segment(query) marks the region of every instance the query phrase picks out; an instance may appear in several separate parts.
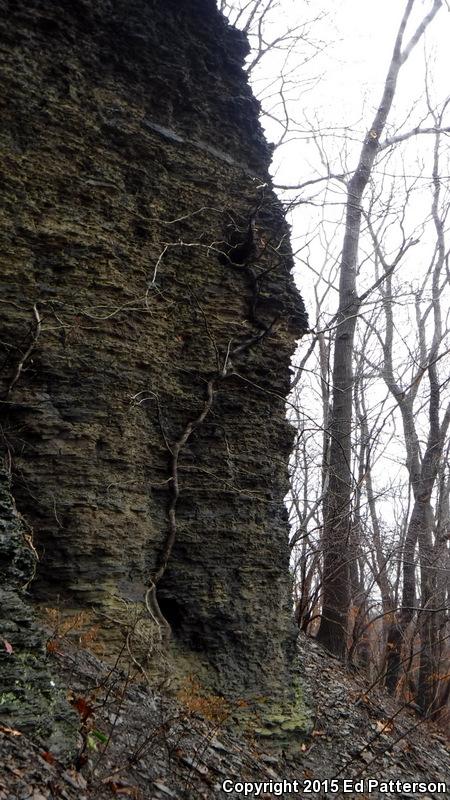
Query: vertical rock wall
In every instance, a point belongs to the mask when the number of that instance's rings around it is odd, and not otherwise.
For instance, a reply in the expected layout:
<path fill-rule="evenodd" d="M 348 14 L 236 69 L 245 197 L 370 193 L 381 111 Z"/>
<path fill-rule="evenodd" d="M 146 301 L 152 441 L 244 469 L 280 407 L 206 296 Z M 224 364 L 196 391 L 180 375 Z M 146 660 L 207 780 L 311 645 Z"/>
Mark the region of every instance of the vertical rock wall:
<path fill-rule="evenodd" d="M 1 348 L 2 448 L 12 461 L 14 494 L 18 508 L 32 527 L 40 560 L 33 591 L 36 600 L 69 608 L 110 607 L 120 598 L 130 605 L 141 603 L 167 543 L 174 484 L 171 449 L 204 408 L 213 376 L 212 406 L 180 451 L 177 468 L 176 540 L 158 589 L 159 604 L 179 647 L 197 652 L 216 673 L 216 684 L 230 693 L 266 689 L 282 681 L 292 637 L 286 515 L 282 500 L 287 490 L 287 462 L 292 440 L 282 400 L 289 390 L 289 359 L 306 324 L 303 306 L 292 282 L 288 232 L 267 177 L 270 155 L 258 122 L 258 109 L 241 70 L 247 42 L 217 13 L 213 0 L 0 0 L 2 195 L 0 201 Z M 229 248 L 245 241 L 253 215 L 253 238 L 245 253 Z"/>

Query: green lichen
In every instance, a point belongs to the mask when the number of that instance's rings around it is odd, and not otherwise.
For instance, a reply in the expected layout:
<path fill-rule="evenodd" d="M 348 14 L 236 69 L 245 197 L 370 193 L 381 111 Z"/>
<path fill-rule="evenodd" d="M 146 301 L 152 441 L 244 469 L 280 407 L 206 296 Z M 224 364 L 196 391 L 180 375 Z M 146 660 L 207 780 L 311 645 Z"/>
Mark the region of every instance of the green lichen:
<path fill-rule="evenodd" d="M 286 699 L 279 702 L 273 701 L 263 710 L 260 716 L 260 724 L 253 730 L 256 736 L 269 742 L 275 746 L 280 746 L 287 749 L 302 739 L 311 731 L 312 721 L 310 712 L 305 703 L 301 686 L 298 676 L 294 676 L 291 699 Z"/>
<path fill-rule="evenodd" d="M 311 712 L 304 700 L 300 674 L 293 673 L 290 684 L 283 693 L 275 686 L 273 696 L 254 696 L 250 693 L 244 697 L 236 695 L 234 699 L 230 698 L 230 717 L 225 726 L 236 727 L 253 738 L 255 736 L 263 740 L 265 744 L 276 749 L 282 748 L 286 750 L 304 740 L 313 727 Z M 179 688 L 188 675 L 193 675 L 204 688 L 206 693 L 214 692 L 215 676 L 205 659 L 177 645 L 172 645 L 171 671 L 171 685 L 173 689 Z"/>

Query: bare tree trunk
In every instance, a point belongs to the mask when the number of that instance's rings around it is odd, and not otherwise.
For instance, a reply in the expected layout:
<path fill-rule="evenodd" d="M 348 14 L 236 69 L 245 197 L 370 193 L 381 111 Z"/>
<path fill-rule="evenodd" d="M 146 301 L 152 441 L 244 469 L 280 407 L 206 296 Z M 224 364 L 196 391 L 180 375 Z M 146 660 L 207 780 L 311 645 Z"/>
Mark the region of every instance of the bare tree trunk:
<path fill-rule="evenodd" d="M 394 692 L 399 679 L 402 654 L 402 646 L 407 629 L 413 618 L 416 605 L 415 556 L 415 549 L 421 531 L 425 529 L 429 523 L 429 515 L 431 510 L 429 502 L 416 499 L 411 516 L 407 532 L 402 559 L 403 563 L 403 586 L 401 610 L 397 618 L 390 627 L 387 645 L 387 665 L 385 683 L 389 691 Z"/>
<path fill-rule="evenodd" d="M 382 535 L 378 516 L 375 496 L 372 479 L 372 459 L 371 452 L 374 442 L 374 434 L 373 430 L 369 433 L 367 418 L 367 412 L 365 400 L 365 388 L 361 384 L 360 389 L 361 398 L 356 397 L 355 407 L 361 432 L 361 436 L 364 447 L 364 477 L 369 513 L 372 526 L 372 543 L 374 563 L 373 573 L 380 592 L 383 612 L 383 644 L 386 645 L 389 626 L 389 620 L 394 610 L 394 600 L 391 586 L 389 582 L 387 568 L 387 559 L 383 552 L 382 543 Z"/>
<path fill-rule="evenodd" d="M 433 176 L 434 187 L 432 213 L 437 239 L 436 256 L 433 267 L 431 308 L 434 316 L 433 339 L 427 352 L 424 335 L 426 314 L 420 313 L 420 295 L 416 299 L 416 311 L 421 363 L 415 379 L 406 393 L 395 383 L 392 367 L 392 335 L 393 331 L 391 282 L 388 278 L 384 305 L 386 317 L 385 361 L 384 370 L 385 380 L 397 402 L 402 416 L 407 454 L 407 463 L 415 502 L 406 537 L 403 558 L 403 586 L 402 609 L 389 634 L 388 643 L 386 685 L 393 692 L 398 684 L 403 638 L 414 613 L 411 609 L 415 604 L 415 572 L 414 555 L 417 542 L 419 546 L 421 581 L 420 631 L 421 640 L 418 698 L 423 712 L 429 712 L 435 703 L 437 691 L 436 677 L 439 670 L 439 620 L 433 607 L 437 599 L 436 554 L 433 542 L 434 521 L 431 498 L 438 474 L 450 420 L 450 404 L 440 422 L 441 388 L 437 367 L 440 346 L 442 342 L 441 279 L 446 259 L 443 220 L 438 212 L 441 180 L 439 176 L 439 132 L 435 138 Z M 427 372 L 430 390 L 428 402 L 429 429 L 424 456 L 420 463 L 419 440 L 414 417 L 413 404 L 420 381 Z M 435 119 L 436 127 L 440 126 L 446 103 L 440 117 Z"/>
<path fill-rule="evenodd" d="M 435 0 L 429 14 L 424 18 L 407 44 L 403 47 L 404 32 L 416 0 L 408 0 L 399 28 L 380 104 L 362 147 L 358 164 L 348 184 L 347 193 L 345 232 L 340 267 L 338 322 L 334 347 L 332 409 L 330 421 L 330 439 L 329 483 L 324 502 L 323 557 L 323 607 L 318 639 L 335 654 L 344 657 L 346 652 L 347 622 L 350 599 L 349 576 L 349 551 L 350 519 L 353 484 L 351 470 L 352 397 L 353 393 L 353 356 L 355 327 L 361 301 L 356 292 L 356 277 L 362 213 L 362 198 L 371 175 L 379 144 L 394 98 L 399 71 L 414 47 L 441 6 L 441 0 Z"/>
<path fill-rule="evenodd" d="M 420 637 L 421 644 L 420 655 L 420 663 L 417 698 L 423 712 L 429 714 L 435 703 L 439 681 L 439 670 L 438 619 L 436 610 L 437 590 L 435 552 L 433 544 L 433 520 L 431 519 L 428 524 L 421 532 L 419 538 L 419 550 L 421 570 L 421 586 Z M 430 506 L 430 515 L 432 518 L 432 511 Z"/>

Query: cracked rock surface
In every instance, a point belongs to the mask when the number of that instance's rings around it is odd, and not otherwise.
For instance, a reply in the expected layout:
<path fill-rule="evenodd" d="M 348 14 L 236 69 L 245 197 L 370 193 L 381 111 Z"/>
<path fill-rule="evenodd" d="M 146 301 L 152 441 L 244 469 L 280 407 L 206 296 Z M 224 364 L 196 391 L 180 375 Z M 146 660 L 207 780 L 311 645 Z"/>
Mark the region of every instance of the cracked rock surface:
<path fill-rule="evenodd" d="M 168 509 L 173 485 L 170 448 L 203 407 L 208 380 L 226 365 L 227 375 L 216 388 L 210 414 L 193 432 L 178 458 L 177 538 L 158 590 L 159 604 L 173 631 L 172 643 L 187 670 L 207 671 L 211 683 L 230 695 L 270 694 L 284 685 L 293 648 L 285 497 L 292 432 L 284 417 L 290 358 L 306 323 L 302 302 L 292 282 L 288 230 L 268 177 L 270 154 L 258 121 L 258 104 L 251 95 L 242 66 L 248 44 L 219 14 L 213 0 L 193 0 L 189 5 L 169 0 L 0 0 L 0 67 L 4 78 L 0 138 L 3 156 L 0 213 L 2 447 L 12 460 L 13 492 L 17 506 L 32 529 L 39 560 L 32 591 L 35 602 L 68 613 L 87 608 L 101 615 L 103 640 L 110 655 L 120 646 L 120 623 L 135 612 L 145 614 L 143 599 L 168 537 Z M 245 238 L 252 212 L 256 215 L 256 243 L 246 263 L 233 264 L 224 256 L 230 236 Z"/>

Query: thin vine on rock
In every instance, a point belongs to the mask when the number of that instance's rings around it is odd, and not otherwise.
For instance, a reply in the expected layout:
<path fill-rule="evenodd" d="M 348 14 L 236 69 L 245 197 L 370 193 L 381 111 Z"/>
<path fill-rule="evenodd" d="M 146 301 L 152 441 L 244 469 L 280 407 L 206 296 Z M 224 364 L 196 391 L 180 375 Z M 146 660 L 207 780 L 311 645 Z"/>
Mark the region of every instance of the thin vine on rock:
<path fill-rule="evenodd" d="M 145 596 L 145 604 L 148 612 L 153 620 L 160 628 L 162 639 L 168 641 L 171 635 L 171 627 L 161 610 L 157 597 L 157 587 L 165 573 L 171 557 L 177 534 L 177 526 L 176 509 L 180 492 L 178 472 L 179 458 L 193 432 L 201 426 L 212 409 L 214 401 L 214 394 L 218 384 L 234 374 L 233 360 L 258 344 L 272 332 L 279 318 L 275 317 L 268 325 L 257 316 L 257 306 L 260 289 L 259 281 L 255 271 L 250 265 L 259 259 L 266 246 L 258 244 L 256 218 L 262 204 L 261 199 L 249 216 L 244 238 L 236 242 L 236 234 L 240 233 L 235 227 L 223 250 L 219 251 L 219 260 L 222 265 L 237 268 L 246 275 L 251 291 L 248 310 L 248 319 L 259 331 L 252 336 L 246 337 L 233 347 L 233 340 L 229 340 L 222 366 L 220 363 L 218 349 L 209 329 L 207 319 L 196 298 L 196 303 L 202 314 L 207 334 L 213 343 L 219 369 L 208 379 L 203 405 L 199 414 L 187 422 L 179 438 L 171 445 L 165 440 L 170 453 L 170 499 L 168 507 L 168 532 L 158 562 L 156 571 L 149 581 Z M 271 270 L 264 270 L 264 275 Z"/>

